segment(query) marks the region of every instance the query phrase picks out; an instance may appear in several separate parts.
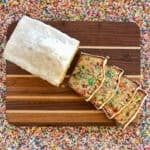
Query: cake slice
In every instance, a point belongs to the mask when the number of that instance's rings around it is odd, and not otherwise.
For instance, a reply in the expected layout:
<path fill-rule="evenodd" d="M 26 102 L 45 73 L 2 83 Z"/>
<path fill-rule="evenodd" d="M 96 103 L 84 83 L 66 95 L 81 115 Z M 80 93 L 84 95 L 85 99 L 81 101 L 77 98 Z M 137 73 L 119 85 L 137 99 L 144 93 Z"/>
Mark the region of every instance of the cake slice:
<path fill-rule="evenodd" d="M 81 54 L 78 60 L 73 72 L 72 73 L 70 78 L 69 79 L 69 85 L 73 90 L 87 99 L 90 98 L 90 97 L 95 90 L 102 85 L 104 78 L 105 72 L 104 74 L 105 68 L 104 70 L 105 65 L 107 62 L 107 58 L 106 58 L 99 56 L 99 57 L 97 56 L 84 53 L 81 53 Z"/>
<path fill-rule="evenodd" d="M 43 79 L 56 86 L 59 86 L 63 80 L 72 60 L 76 53 L 78 49 L 79 43 L 79 41 L 75 39 L 70 37 L 64 33 L 49 25 L 47 25 L 38 20 L 30 18 L 26 16 L 23 16 L 20 21 L 19 21 L 6 46 L 4 52 L 3 56 L 8 60 L 14 63 L 29 72 L 42 78 Z"/>
<path fill-rule="evenodd" d="M 117 123 L 121 124 L 123 127 L 124 125 L 124 129 L 134 120 L 136 116 L 139 111 L 141 106 L 143 103 L 146 96 L 146 94 L 142 89 L 138 89 L 136 92 L 136 93 L 132 99 L 126 107 L 116 116 L 113 118 L 115 119 Z"/>
<path fill-rule="evenodd" d="M 104 111 L 108 118 L 111 119 L 119 113 L 129 102 L 136 92 L 136 91 L 139 86 L 139 84 L 138 83 L 128 79 L 129 78 L 123 77 L 121 77 L 118 90 L 116 92 L 114 96 L 103 108 Z"/>
<path fill-rule="evenodd" d="M 118 67 L 116 66 L 106 66 L 105 69 L 105 78 L 102 86 L 96 90 L 95 94 L 92 96 L 91 100 L 90 100 L 93 105 L 94 103 L 94 106 L 98 109 L 102 109 L 105 104 L 114 96 L 119 84 L 121 76 L 122 76 L 124 71 Z"/>

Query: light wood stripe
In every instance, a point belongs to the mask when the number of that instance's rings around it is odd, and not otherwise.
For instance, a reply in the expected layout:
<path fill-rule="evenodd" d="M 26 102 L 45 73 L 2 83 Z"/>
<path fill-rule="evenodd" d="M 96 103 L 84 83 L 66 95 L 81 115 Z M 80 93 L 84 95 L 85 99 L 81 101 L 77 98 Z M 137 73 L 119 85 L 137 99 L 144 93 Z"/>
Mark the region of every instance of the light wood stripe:
<path fill-rule="evenodd" d="M 85 114 L 89 113 L 90 114 L 101 114 L 99 113 L 105 114 L 101 111 L 95 110 L 64 110 L 66 111 L 62 110 L 53 110 L 55 111 L 47 110 L 6 110 L 8 114 L 9 113 L 45 113 L 46 114 L 51 113 L 49 114 L 53 113 L 57 114 L 70 113 L 74 113 L 79 114 L 80 113 Z"/>
<path fill-rule="evenodd" d="M 125 49 L 136 50 L 137 49 L 138 50 L 142 48 L 138 46 L 79 46 L 80 49 L 102 49 L 106 50 L 119 49 Z"/>
<path fill-rule="evenodd" d="M 9 78 L 37 78 L 37 76 L 31 74 L 27 75 L 29 74 L 7 74 L 6 77 Z"/>
<path fill-rule="evenodd" d="M 126 77 L 131 78 L 142 78 L 142 75 L 125 75 Z"/>
<path fill-rule="evenodd" d="M 15 74 L 9 74 L 5 76 L 8 78 L 29 78 L 27 77 L 32 78 L 39 78 L 37 76 L 30 74 L 32 75 L 24 74 L 17 74 L 19 75 Z M 141 75 L 124 75 L 127 76 L 129 78 L 140 78 L 143 76 Z M 68 75 L 64 78 L 69 78 L 69 75 Z"/>
<path fill-rule="evenodd" d="M 70 96 L 56 96 L 58 95 L 54 96 L 50 96 L 52 95 L 46 96 L 30 96 L 26 95 L 26 96 L 19 95 L 15 96 L 11 95 L 8 95 L 7 98 L 7 102 L 12 101 L 20 100 L 23 101 L 36 101 L 40 100 L 42 101 L 47 100 L 52 101 L 50 100 L 54 101 L 58 101 L 56 102 L 63 100 L 64 102 L 69 101 L 67 102 L 72 101 L 80 101 L 84 99 L 83 97 L 77 96 L 76 95 Z"/>

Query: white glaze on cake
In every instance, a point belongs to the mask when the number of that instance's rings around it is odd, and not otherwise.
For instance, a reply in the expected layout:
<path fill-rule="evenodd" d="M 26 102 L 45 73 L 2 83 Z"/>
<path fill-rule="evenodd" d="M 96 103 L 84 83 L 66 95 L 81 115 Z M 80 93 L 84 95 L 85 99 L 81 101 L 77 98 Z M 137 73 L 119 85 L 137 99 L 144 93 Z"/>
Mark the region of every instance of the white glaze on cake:
<path fill-rule="evenodd" d="M 26 16 L 23 16 L 17 25 L 6 46 L 3 56 L 8 60 L 16 64 L 17 65 L 33 74 L 38 76 L 52 84 L 58 87 L 63 80 L 72 60 L 77 50 L 79 45 L 79 41 L 73 38 L 72 38 L 51 26 L 45 24 L 38 20 L 32 19 Z"/>

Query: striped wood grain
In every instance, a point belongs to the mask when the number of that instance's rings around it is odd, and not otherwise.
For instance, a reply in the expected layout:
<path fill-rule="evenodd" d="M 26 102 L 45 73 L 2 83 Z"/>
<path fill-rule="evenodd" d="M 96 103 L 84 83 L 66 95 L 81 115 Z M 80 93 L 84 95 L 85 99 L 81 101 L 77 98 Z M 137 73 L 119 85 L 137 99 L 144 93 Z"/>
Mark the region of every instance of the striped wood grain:
<path fill-rule="evenodd" d="M 61 86 L 58 88 L 51 85 L 47 82 L 31 74 L 10 62 L 7 61 L 7 86 L 6 109 L 6 113 L 8 121 L 15 124 L 22 125 L 89 125 L 115 125 L 115 122 L 106 118 L 106 117 L 102 111 L 98 111 L 94 108 L 92 104 L 85 102 L 83 98 L 78 95 L 68 87 L 67 82 L 69 74 L 72 72 L 78 58 L 81 52 L 84 52 L 96 55 L 110 56 L 108 64 L 112 65 L 116 65 L 124 69 L 126 74 L 130 78 L 136 80 L 140 82 L 140 55 L 139 38 L 140 36 L 138 27 L 133 23 L 125 23 L 103 22 L 47 22 L 50 24 L 76 38 L 80 40 L 81 44 L 79 51 L 76 55 L 67 74 L 68 74 Z M 16 23 L 14 23 L 8 28 L 7 37 L 8 39 L 9 37 L 15 27 Z M 137 122 L 138 118 L 137 116 L 134 122 Z"/>

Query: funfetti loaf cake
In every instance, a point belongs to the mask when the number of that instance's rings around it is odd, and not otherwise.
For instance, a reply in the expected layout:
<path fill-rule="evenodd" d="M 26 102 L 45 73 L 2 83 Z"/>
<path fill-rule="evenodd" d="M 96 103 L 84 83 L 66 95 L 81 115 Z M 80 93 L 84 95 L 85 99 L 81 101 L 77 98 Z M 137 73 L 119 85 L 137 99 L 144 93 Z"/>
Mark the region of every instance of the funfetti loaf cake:
<path fill-rule="evenodd" d="M 92 55 L 84 53 L 82 53 L 79 58 L 72 74 L 69 80 L 69 84 L 72 89 L 79 94 L 85 97 L 85 99 L 89 99 L 97 88 L 101 86 L 103 82 L 105 73 L 105 69 L 104 69 L 107 62 L 107 58 L 106 58 L 99 56 Z"/>
<path fill-rule="evenodd" d="M 138 89 L 135 94 L 134 96 L 129 103 L 118 115 L 114 117 L 116 121 L 124 127 L 124 129 L 134 120 L 141 107 L 142 103 L 143 105 L 144 99 L 145 99 L 147 94 L 141 89 Z"/>
<path fill-rule="evenodd" d="M 105 68 L 105 78 L 103 84 L 100 88 L 96 90 L 95 94 L 93 96 L 90 101 L 97 109 L 99 109 L 103 108 L 104 105 L 114 96 L 116 91 L 118 88 L 120 81 L 121 76 L 122 76 L 124 71 L 120 68 L 116 66 L 110 66 L 106 65 Z"/>
<path fill-rule="evenodd" d="M 8 60 L 12 62 L 31 73 L 38 76 L 52 84 L 58 87 L 63 80 L 72 60 L 76 53 L 78 49 L 79 43 L 79 41 L 73 38 L 72 38 L 53 27 L 49 25 L 47 25 L 35 19 L 32 19 L 26 16 L 23 16 L 17 25 L 8 42 L 7 43 L 3 56 Z"/>
<path fill-rule="evenodd" d="M 129 79 L 125 77 L 121 77 L 119 85 L 119 87 L 116 92 L 114 96 L 103 108 L 104 111 L 109 119 L 111 119 L 119 113 L 130 101 L 135 94 L 137 89 L 138 89 L 139 85 L 137 82 L 130 80 Z"/>

